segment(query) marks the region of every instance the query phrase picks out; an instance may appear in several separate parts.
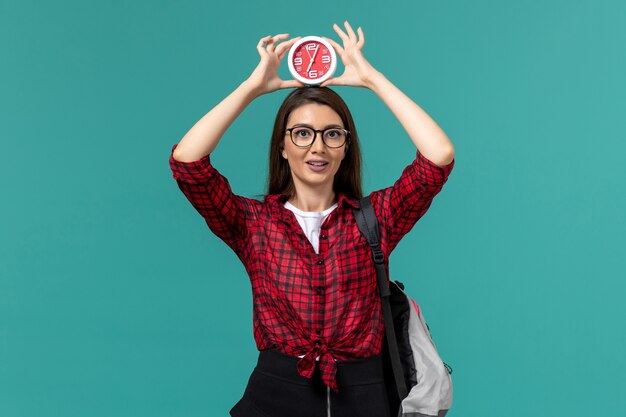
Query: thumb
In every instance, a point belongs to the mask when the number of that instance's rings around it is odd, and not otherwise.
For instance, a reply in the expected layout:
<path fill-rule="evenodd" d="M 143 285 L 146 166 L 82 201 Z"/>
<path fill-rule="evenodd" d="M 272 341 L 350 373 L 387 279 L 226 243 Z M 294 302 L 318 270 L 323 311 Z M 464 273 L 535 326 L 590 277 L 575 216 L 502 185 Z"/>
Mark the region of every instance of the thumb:
<path fill-rule="evenodd" d="M 281 80 L 280 87 L 281 89 L 288 88 L 295 88 L 304 87 L 304 84 L 297 80 Z"/>
<path fill-rule="evenodd" d="M 320 84 L 320 87 L 323 87 L 335 85 L 341 85 L 341 82 L 340 77 L 332 77 Z"/>

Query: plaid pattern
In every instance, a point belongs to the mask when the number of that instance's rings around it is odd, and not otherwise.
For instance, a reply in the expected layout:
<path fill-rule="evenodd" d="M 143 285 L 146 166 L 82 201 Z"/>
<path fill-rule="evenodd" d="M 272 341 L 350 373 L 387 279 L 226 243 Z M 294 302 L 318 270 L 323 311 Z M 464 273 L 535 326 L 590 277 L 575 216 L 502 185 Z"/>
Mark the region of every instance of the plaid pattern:
<path fill-rule="evenodd" d="M 370 248 L 358 228 L 352 212 L 352 207 L 358 207 L 358 201 L 338 192 L 338 207 L 330 213 L 320 229 L 319 254 L 315 252 L 293 213 L 284 207 L 286 197 L 282 195 L 266 195 L 262 201 L 233 194 L 229 182 L 211 165 L 210 154 L 194 162 L 181 162 L 172 158 L 176 143 L 169 158 L 170 167 L 179 187 L 196 210 L 202 215 L 211 231 L 232 248 L 244 264 L 252 285 L 254 337 L 258 350 L 275 349 L 292 356 L 303 356 L 296 367 L 302 376 L 310 378 L 313 374 L 318 355 L 321 376 L 326 385 L 337 391 L 335 361 L 367 357 L 381 352 L 385 330 L 375 271 Z M 372 192 L 370 197 L 381 227 L 381 247 L 387 258 L 400 240 L 427 211 L 433 199 L 443 186 L 454 165 L 454 161 L 443 168 L 426 159 L 418 150 L 415 160 L 405 168 L 393 186 Z"/>

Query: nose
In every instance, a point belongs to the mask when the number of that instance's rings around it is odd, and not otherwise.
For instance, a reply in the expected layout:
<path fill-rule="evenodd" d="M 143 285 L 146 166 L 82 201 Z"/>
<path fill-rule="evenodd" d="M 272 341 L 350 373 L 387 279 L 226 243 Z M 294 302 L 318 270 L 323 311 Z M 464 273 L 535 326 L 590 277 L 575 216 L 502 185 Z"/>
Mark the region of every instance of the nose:
<path fill-rule="evenodd" d="M 314 138 L 310 148 L 311 152 L 317 153 L 320 152 L 324 152 L 326 147 L 322 139 L 322 132 L 320 131 L 315 131 L 314 134 Z"/>

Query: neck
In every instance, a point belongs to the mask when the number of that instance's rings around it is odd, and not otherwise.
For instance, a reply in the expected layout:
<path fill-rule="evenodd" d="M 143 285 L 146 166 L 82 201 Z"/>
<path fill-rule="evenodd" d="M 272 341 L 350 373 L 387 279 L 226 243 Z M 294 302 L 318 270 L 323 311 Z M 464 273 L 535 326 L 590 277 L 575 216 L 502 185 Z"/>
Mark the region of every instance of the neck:
<path fill-rule="evenodd" d="M 320 212 L 329 208 L 336 203 L 337 196 L 336 195 L 332 188 L 328 189 L 316 189 L 296 187 L 295 195 L 288 200 L 293 205 L 302 211 L 311 212 Z"/>

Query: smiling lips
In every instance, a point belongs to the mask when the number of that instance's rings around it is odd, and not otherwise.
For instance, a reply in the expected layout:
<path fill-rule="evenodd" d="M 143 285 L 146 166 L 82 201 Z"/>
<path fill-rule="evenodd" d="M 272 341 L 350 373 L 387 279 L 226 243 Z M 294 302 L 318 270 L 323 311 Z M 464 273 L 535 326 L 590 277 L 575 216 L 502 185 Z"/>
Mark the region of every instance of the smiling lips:
<path fill-rule="evenodd" d="M 328 162 L 323 160 L 311 160 L 306 162 L 310 169 L 316 172 L 319 172 L 324 170 L 328 164 Z"/>

